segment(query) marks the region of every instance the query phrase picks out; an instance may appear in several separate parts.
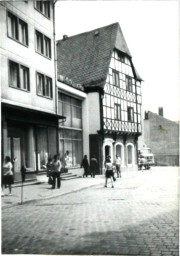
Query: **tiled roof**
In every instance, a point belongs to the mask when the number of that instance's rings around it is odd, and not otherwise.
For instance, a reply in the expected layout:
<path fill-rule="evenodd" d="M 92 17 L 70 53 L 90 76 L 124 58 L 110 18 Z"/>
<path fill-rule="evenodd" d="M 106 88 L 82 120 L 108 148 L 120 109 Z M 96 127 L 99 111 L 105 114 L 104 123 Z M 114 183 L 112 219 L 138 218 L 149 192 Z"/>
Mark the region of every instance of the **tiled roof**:
<path fill-rule="evenodd" d="M 72 79 L 75 83 L 80 83 L 85 85 L 83 86 L 103 86 L 105 82 L 112 53 L 113 49 L 115 48 L 123 52 L 131 58 L 131 55 L 118 22 L 110 25 L 87 32 L 73 36 L 57 41 L 57 69 L 58 75 L 63 75 L 68 77 Z"/>

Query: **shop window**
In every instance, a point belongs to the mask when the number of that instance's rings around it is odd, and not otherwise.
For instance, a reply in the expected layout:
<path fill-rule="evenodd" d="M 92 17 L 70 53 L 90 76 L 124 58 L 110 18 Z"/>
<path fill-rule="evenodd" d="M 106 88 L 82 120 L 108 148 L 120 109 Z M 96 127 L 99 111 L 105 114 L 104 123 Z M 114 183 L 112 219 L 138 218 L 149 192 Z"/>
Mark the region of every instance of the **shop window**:
<path fill-rule="evenodd" d="M 43 169 L 47 168 L 46 167 L 46 165 L 48 161 L 48 132 L 47 128 L 39 127 L 38 127 L 37 131 L 38 137 L 37 135 L 37 140 L 38 156 L 38 170 Z"/>
<path fill-rule="evenodd" d="M 35 8 L 45 16 L 48 18 L 50 18 L 50 1 L 41 1 L 37 0 L 39 1 L 36 0 L 35 3 Z"/>
<path fill-rule="evenodd" d="M 115 114 L 115 119 L 117 120 L 121 120 L 121 105 L 119 104 L 115 104 L 114 108 Z"/>
<path fill-rule="evenodd" d="M 14 15 L 12 13 L 8 12 L 8 36 L 11 38 L 16 40 L 24 45 L 28 46 L 28 28 L 27 23 L 26 23 Z"/>
<path fill-rule="evenodd" d="M 126 90 L 132 92 L 132 78 L 127 76 L 126 77 Z"/>
<path fill-rule="evenodd" d="M 115 70 L 112 70 L 113 80 L 113 85 L 114 85 L 118 87 L 120 86 L 119 81 L 119 72 Z"/>
<path fill-rule="evenodd" d="M 40 97 L 41 96 L 49 98 L 52 98 L 52 79 L 42 74 L 37 72 L 36 77 L 37 75 L 36 79 L 37 83 L 37 93 Z"/>
<path fill-rule="evenodd" d="M 43 55 L 48 58 L 51 58 L 51 40 L 47 37 L 38 31 L 35 32 L 36 40 L 36 52 L 37 52 Z"/>
<path fill-rule="evenodd" d="M 60 150 L 61 160 L 64 166 L 69 167 L 80 167 L 80 166 L 82 159 L 82 133 L 81 131 L 77 131 L 66 129 L 61 129 L 60 132 Z"/>
<path fill-rule="evenodd" d="M 127 112 L 128 116 L 128 121 L 133 122 L 134 120 L 134 111 L 133 107 L 128 107 L 127 111 L 128 110 Z"/>
<path fill-rule="evenodd" d="M 29 74 L 29 68 L 26 67 L 15 62 L 11 61 L 9 61 L 9 86 L 12 87 L 27 91 L 30 91 Z"/>

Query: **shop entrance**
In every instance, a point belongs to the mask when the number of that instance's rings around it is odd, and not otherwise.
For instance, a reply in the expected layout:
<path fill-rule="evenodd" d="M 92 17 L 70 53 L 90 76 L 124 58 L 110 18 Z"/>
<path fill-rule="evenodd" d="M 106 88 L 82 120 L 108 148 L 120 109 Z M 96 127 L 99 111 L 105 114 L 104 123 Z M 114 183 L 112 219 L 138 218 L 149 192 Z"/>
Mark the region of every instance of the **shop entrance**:
<path fill-rule="evenodd" d="M 9 131 L 8 129 L 7 146 L 7 154 L 11 159 L 11 160 L 13 163 L 13 167 L 14 177 L 15 181 L 20 180 L 21 180 L 21 166 L 22 162 L 21 147 L 22 147 L 21 145 L 22 141 L 20 129 L 14 127 L 10 127 Z"/>

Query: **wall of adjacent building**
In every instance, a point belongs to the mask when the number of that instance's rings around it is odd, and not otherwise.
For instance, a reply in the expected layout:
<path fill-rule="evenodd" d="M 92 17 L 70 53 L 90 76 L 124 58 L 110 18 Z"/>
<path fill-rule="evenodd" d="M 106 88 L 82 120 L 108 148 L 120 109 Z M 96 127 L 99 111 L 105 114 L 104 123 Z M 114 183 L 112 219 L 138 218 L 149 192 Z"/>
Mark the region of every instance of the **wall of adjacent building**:
<path fill-rule="evenodd" d="M 179 165 L 179 125 L 175 122 L 169 120 L 163 117 L 149 111 L 148 114 L 148 119 L 144 121 L 144 141 L 147 146 L 151 148 L 152 152 L 155 156 L 155 164 L 157 165 L 161 165 L 170 166 Z"/>
<path fill-rule="evenodd" d="M 39 72 L 52 78 L 53 97 L 55 97 L 55 80 L 54 57 L 53 27 L 53 7 L 51 2 L 51 9 L 50 7 L 51 15 L 50 20 L 43 15 L 34 8 L 34 1 L 28 1 L 27 3 L 24 1 L 18 1 L 14 2 L 8 1 L 4 1 L 0 3 L 1 31 L 0 45 L 1 71 L 1 85 L 2 101 L 11 104 L 18 106 L 25 107 L 42 111 L 53 113 L 55 113 L 55 99 L 49 99 L 37 95 L 36 80 L 36 72 Z M 20 90 L 15 88 L 9 87 L 8 64 L 9 60 L 16 62 L 29 68 L 30 80 L 30 92 Z M 29 45 L 25 46 L 17 42 L 8 36 L 7 31 L 7 11 L 9 11 L 24 21 L 28 24 L 28 37 Z M 51 39 L 51 60 L 45 57 L 35 51 L 35 29 L 41 32 L 49 38 Z"/>
<path fill-rule="evenodd" d="M 89 134 L 97 134 L 97 131 L 100 130 L 100 123 L 101 125 L 100 116 L 100 106 L 99 93 L 97 92 L 91 92 L 93 93 L 88 93 L 88 107 L 89 125 Z"/>

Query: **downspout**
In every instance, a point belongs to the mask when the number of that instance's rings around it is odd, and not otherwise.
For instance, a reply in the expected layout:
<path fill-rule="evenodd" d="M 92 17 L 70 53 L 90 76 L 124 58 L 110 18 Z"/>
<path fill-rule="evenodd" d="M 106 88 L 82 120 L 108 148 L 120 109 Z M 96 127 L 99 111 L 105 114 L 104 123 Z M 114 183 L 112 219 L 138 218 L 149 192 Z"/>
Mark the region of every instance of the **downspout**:
<path fill-rule="evenodd" d="M 102 175 L 103 161 L 103 146 L 104 136 L 103 121 L 103 107 L 102 100 L 104 95 L 104 91 L 100 91 L 99 94 L 100 110 L 100 128 L 101 140 L 101 144 L 102 144 L 100 148 L 100 152 L 101 150 L 100 155 L 101 156 L 100 163 L 101 163 L 100 172 Z"/>
<path fill-rule="evenodd" d="M 135 80 L 135 87 L 136 101 L 136 114 L 137 128 L 137 134 L 139 133 L 138 124 L 138 112 L 137 97 L 137 92 L 136 79 Z M 138 135 L 137 135 L 135 139 L 136 139 L 136 160 L 138 166 Z"/>
<path fill-rule="evenodd" d="M 57 62 L 56 45 L 56 35 L 55 30 L 56 32 L 55 27 L 55 5 L 57 1 L 58 0 L 54 0 L 52 4 L 53 4 L 53 33 L 54 49 L 54 69 L 55 75 L 54 73 L 55 89 L 55 112 L 57 116 L 58 114 L 58 95 L 57 78 Z M 58 121 L 57 131 L 56 129 L 57 138 L 57 142 L 56 147 L 57 147 L 57 151 L 58 155 L 60 153 L 59 150 L 59 123 Z"/>

